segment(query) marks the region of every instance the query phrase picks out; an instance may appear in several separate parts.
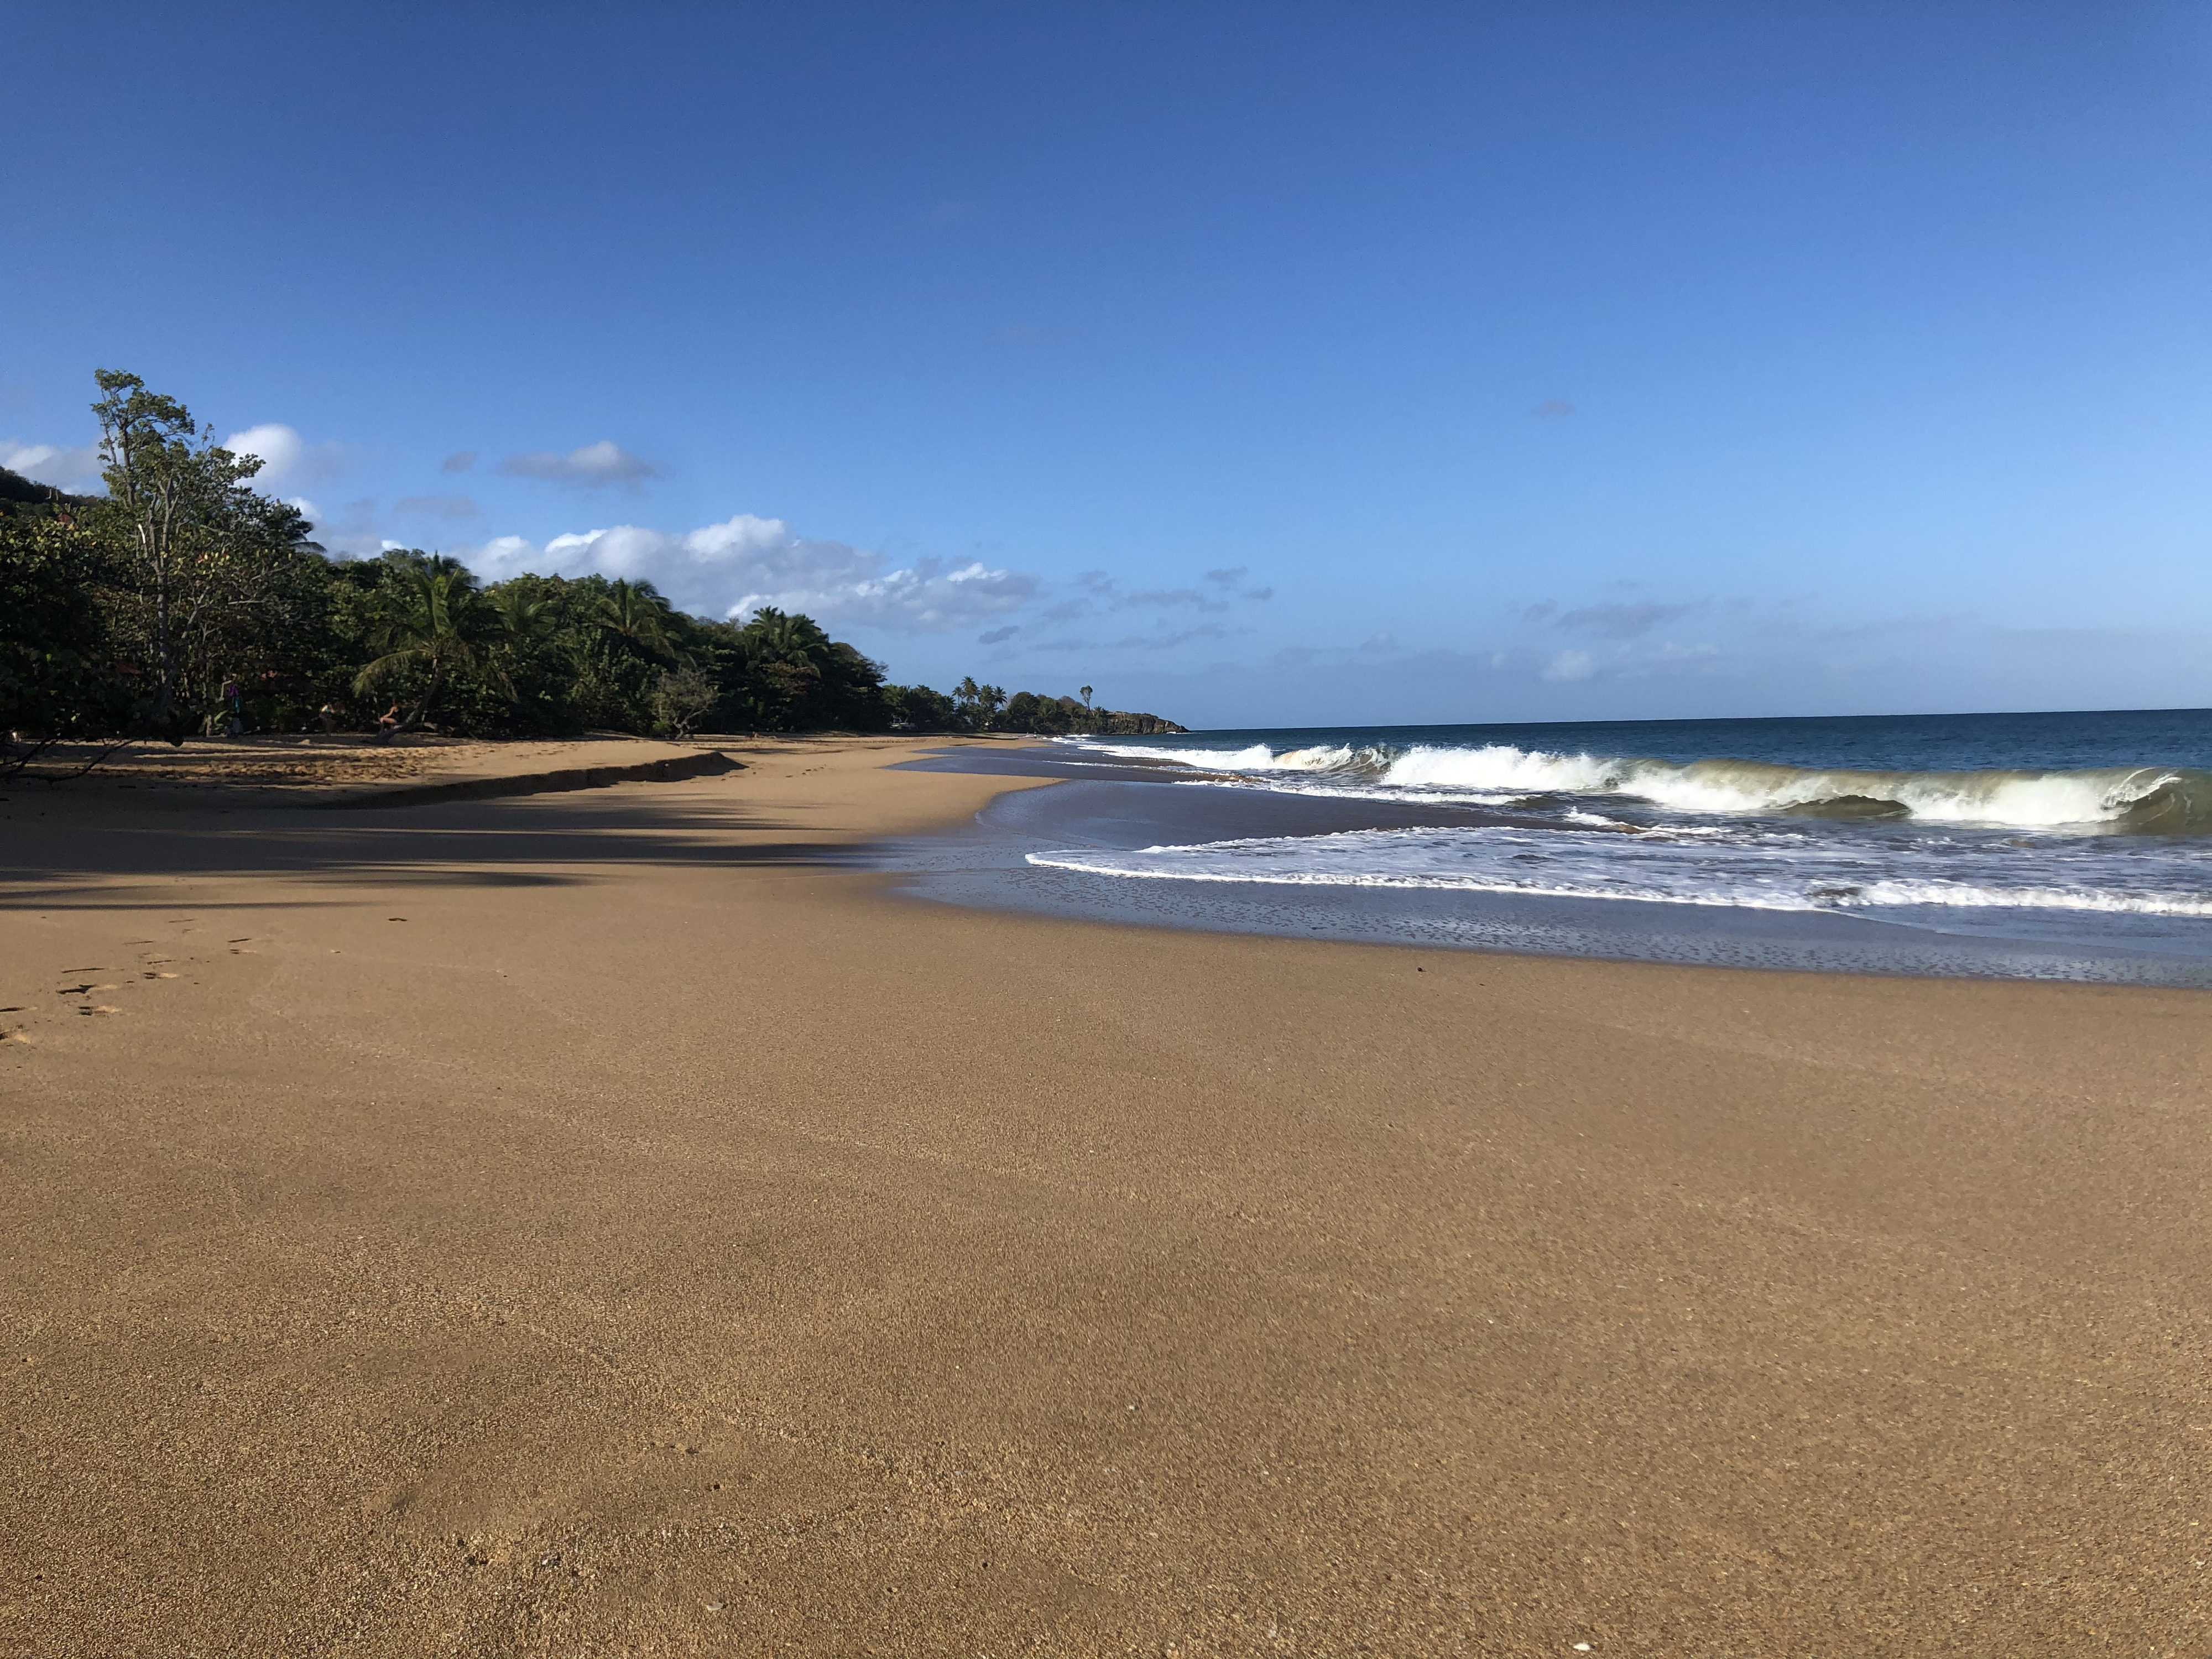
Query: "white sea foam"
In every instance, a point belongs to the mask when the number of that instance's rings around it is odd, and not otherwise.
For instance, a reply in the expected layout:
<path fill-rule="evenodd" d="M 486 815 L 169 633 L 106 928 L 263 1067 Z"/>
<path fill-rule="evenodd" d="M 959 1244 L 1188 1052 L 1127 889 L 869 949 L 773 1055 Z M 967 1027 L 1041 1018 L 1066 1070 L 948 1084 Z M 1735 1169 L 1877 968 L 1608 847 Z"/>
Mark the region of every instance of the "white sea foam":
<path fill-rule="evenodd" d="M 1273 763 L 1273 750 L 1264 744 L 1235 748 L 1172 748 L 1139 744 L 1109 743 L 1094 739 L 1064 738 L 1055 740 L 1085 750 L 1126 759 L 1164 761 L 1193 767 L 1222 770 L 1252 770 L 1269 769 Z"/>
<path fill-rule="evenodd" d="M 1093 754 L 1171 763 L 1155 775 L 1199 787 L 1388 804 L 1394 823 L 1428 820 L 1436 827 L 1217 840 L 1129 851 L 1083 848 L 1030 854 L 1033 865 L 1121 879 L 1340 889 L 1401 889 L 1844 915 L 1947 931 L 2212 951 L 2212 772 L 2177 766 L 1888 770 L 1729 759 L 1666 760 L 1486 743 L 1390 743 L 1213 744 L 1078 740 Z M 1244 829 L 1314 822 L 1303 810 L 1281 820 L 1247 802 L 1230 814 Z M 1962 744 L 1920 752 L 2003 756 L 2002 746 Z"/>
<path fill-rule="evenodd" d="M 1419 745 L 1401 750 L 1344 745 L 1273 749 L 1265 744 L 1218 749 L 1117 744 L 1089 738 L 1085 746 L 1115 756 L 1170 761 L 1217 773 L 1241 774 L 1263 787 L 1379 799 L 1412 799 L 1481 805 L 1554 797 L 1618 797 L 1686 813 L 1736 816 L 1807 812 L 2027 829 L 2118 826 L 2182 833 L 2212 832 L 2212 774 L 2177 768 L 2127 767 L 2068 770 L 1894 771 L 1808 768 L 1716 757 L 1687 763 L 1543 751 L 1498 744 L 1473 746 Z"/>
<path fill-rule="evenodd" d="M 1470 789 L 1491 793 L 1618 793 L 1630 763 L 1581 754 L 1570 756 L 1527 750 L 1501 744 L 1474 748 L 1417 746 L 1398 755 L 1382 773 L 1382 781 L 1401 787 Z"/>
<path fill-rule="evenodd" d="M 1345 745 L 1288 749 L 1278 751 L 1263 744 L 1237 748 L 1170 748 L 1133 744 L 1105 744 L 1092 741 L 1082 743 L 1081 747 L 1122 758 L 1169 761 L 1207 770 L 1260 773 L 1323 773 L 1344 770 L 1356 765 L 1364 752 Z"/>
<path fill-rule="evenodd" d="M 1942 838 L 1856 847 L 1808 833 L 1660 829 L 1630 835 L 1486 826 L 1243 839 L 1127 850 L 1077 849 L 1029 854 L 1032 865 L 1128 878 L 1282 885 L 1430 889 L 1801 911 L 1836 909 L 1870 913 L 1911 908 L 2089 911 L 2172 918 L 2212 918 L 2212 865 L 2193 844 L 2115 860 L 2064 843 L 2032 848 L 2002 841 Z"/>

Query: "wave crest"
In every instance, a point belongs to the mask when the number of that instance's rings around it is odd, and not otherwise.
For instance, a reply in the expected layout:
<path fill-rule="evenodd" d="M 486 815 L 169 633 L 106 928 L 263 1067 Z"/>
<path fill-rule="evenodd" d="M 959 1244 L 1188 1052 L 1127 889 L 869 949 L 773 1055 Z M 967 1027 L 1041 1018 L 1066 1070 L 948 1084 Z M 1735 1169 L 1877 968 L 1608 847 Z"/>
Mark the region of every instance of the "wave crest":
<path fill-rule="evenodd" d="M 2148 766 L 2040 771 L 2012 769 L 1901 771 L 1808 768 L 1721 757 L 1687 762 L 1549 752 L 1496 744 L 1471 747 L 1419 745 L 1401 750 L 1342 745 L 1274 750 L 1265 744 L 1217 749 L 1090 744 L 1120 756 L 1173 761 L 1205 769 L 1264 777 L 1286 775 L 1418 796 L 1462 795 L 1492 800 L 1547 796 L 1616 796 L 1645 800 L 1673 811 L 1730 815 L 1804 815 L 1840 818 L 1908 818 L 1925 823 L 1996 825 L 2027 830 L 2081 828 L 2175 835 L 2212 835 L 2212 772 L 2185 768 Z"/>

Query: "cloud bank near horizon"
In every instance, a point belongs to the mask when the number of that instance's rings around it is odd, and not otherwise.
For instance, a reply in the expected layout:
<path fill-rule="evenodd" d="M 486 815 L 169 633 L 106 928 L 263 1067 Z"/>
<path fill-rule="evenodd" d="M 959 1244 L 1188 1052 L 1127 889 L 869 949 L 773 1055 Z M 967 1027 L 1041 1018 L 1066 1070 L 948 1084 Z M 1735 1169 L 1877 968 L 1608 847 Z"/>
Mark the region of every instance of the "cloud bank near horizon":
<path fill-rule="evenodd" d="M 648 580 L 675 605 L 684 611 L 741 620 L 765 607 L 804 612 L 823 623 L 914 634 L 948 633 L 985 623 L 1026 606 L 1041 591 L 1036 577 L 974 562 L 961 565 L 927 557 L 898 568 L 883 554 L 837 541 L 798 537 L 783 520 L 742 514 L 678 535 L 629 524 L 557 536 L 541 546 L 517 535 L 496 538 L 474 550 L 467 561 L 487 582 L 525 573 Z"/>

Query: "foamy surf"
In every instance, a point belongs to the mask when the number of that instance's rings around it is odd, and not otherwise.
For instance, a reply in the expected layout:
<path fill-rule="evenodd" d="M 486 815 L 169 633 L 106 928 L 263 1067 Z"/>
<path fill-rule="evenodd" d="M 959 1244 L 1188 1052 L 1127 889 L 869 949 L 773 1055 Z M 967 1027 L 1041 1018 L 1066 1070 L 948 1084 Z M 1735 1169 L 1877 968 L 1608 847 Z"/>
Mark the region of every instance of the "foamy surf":
<path fill-rule="evenodd" d="M 1577 797 L 1638 800 L 1679 812 L 1730 816 L 1819 816 L 2036 830 L 2075 829 L 2174 835 L 2212 835 L 2212 770 L 2156 765 L 2039 770 L 2022 769 L 1899 770 L 1803 767 L 1771 762 L 1717 757 L 1686 762 L 1547 751 L 1494 743 L 1463 746 L 1356 744 L 1168 748 L 1079 738 L 1084 747 L 1107 755 L 1171 762 L 1215 774 L 1242 775 L 1254 785 L 1352 797 L 1462 801 L 1480 805 Z"/>
<path fill-rule="evenodd" d="M 1929 717 L 1895 720 L 1726 721 L 1533 728 L 1389 728 L 1152 740 L 1077 739 L 1097 759 L 1143 756 L 1196 787 L 1374 809 L 1374 826 L 1319 833 L 1163 836 L 1154 847 L 1069 847 L 1033 851 L 1033 866 L 1121 882 L 1400 891 L 1638 902 L 1748 912 L 1829 913 L 1923 928 L 2212 953 L 2212 713 L 2155 710 L 2151 714 Z M 1613 744 L 1650 740 L 1656 754 Z"/>
<path fill-rule="evenodd" d="M 1724 841 L 1650 830 L 1624 836 L 1573 830 L 1480 828 L 1347 831 L 1335 835 L 1251 838 L 1130 850 L 1075 849 L 1029 854 L 1030 865 L 1118 878 L 1280 885 L 1409 888 L 1780 910 L 1877 911 L 1929 907 L 2045 909 L 2194 919 L 2212 917 L 2212 893 L 2175 887 L 2175 876 L 2202 878 L 2201 865 L 2179 871 L 2162 860 L 2138 860 L 2121 882 L 2079 879 L 2087 872 L 2063 859 L 2021 860 L 1996 849 L 1950 842 L 1854 852 L 1817 836 L 1750 836 Z"/>

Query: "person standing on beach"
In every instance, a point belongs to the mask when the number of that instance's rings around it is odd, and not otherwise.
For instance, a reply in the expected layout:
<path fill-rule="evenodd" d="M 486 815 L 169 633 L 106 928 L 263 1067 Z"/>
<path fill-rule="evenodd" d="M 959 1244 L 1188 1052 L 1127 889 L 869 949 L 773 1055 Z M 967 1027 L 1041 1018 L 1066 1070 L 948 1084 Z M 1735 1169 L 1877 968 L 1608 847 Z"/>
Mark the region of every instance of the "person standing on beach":
<path fill-rule="evenodd" d="M 234 676 L 227 679 L 222 688 L 222 699 L 227 710 L 224 731 L 225 736 L 235 738 L 243 735 L 242 687 Z"/>

